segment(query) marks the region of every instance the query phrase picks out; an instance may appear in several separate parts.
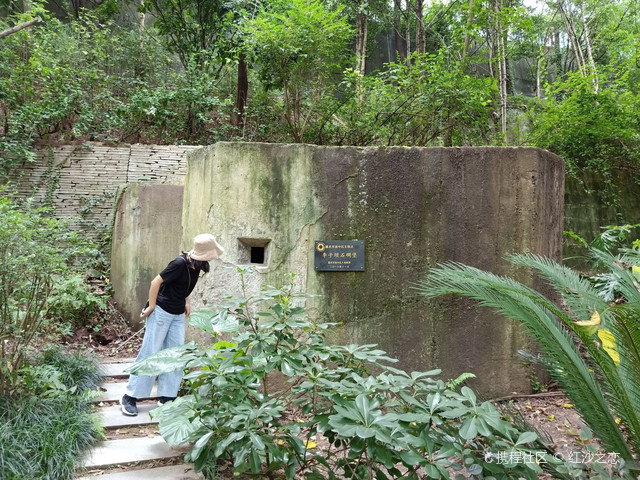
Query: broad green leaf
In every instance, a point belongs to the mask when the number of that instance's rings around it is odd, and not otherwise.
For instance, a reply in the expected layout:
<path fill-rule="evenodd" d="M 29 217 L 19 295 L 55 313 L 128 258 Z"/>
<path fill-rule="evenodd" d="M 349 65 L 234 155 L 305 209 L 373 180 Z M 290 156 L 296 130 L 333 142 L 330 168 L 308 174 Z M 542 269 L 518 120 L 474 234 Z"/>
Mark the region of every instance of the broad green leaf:
<path fill-rule="evenodd" d="M 232 333 L 240 331 L 240 322 L 236 317 L 228 315 L 226 310 L 223 310 L 216 316 L 212 319 L 211 327 L 214 333 Z"/>
<path fill-rule="evenodd" d="M 461 389 L 461 391 L 462 395 L 470 401 L 472 405 L 476 405 L 476 396 L 474 392 L 468 387 L 464 385 Z"/>
<path fill-rule="evenodd" d="M 194 402 L 193 397 L 188 396 L 186 397 L 180 397 L 175 400 L 156 410 L 157 413 L 152 416 L 159 418 L 159 432 L 167 443 L 172 446 L 177 446 L 191 440 L 193 435 L 202 427 L 200 420 L 194 417 L 195 413 L 192 407 Z"/>
<path fill-rule="evenodd" d="M 295 369 L 286 361 L 282 361 L 280 368 L 281 372 L 285 375 L 287 376 L 291 376 L 295 375 Z"/>
<path fill-rule="evenodd" d="M 250 432 L 249 435 L 255 449 L 259 450 L 263 450 L 265 449 L 265 445 L 260 436 L 253 432 Z"/>
<path fill-rule="evenodd" d="M 156 376 L 161 374 L 184 369 L 189 361 L 194 357 L 190 356 L 184 356 L 184 354 L 198 347 L 195 342 L 191 341 L 192 342 L 179 346 L 162 350 L 149 356 L 141 362 L 137 362 L 124 372 L 140 376 Z"/>
<path fill-rule="evenodd" d="M 516 445 L 522 445 L 528 443 L 534 442 L 538 437 L 536 433 L 532 432 L 523 432 L 519 437 L 517 441 L 516 440 Z"/>
<path fill-rule="evenodd" d="M 359 437 L 363 439 L 374 437 L 376 435 L 376 431 L 372 428 L 360 426 L 358 426 L 357 428 L 356 426 L 355 434 Z"/>
<path fill-rule="evenodd" d="M 379 403 L 375 401 L 371 402 L 367 396 L 363 394 L 357 396 L 355 400 L 355 404 L 361 418 L 366 425 L 371 425 L 370 424 L 373 419 L 372 410 L 378 407 Z"/>
<path fill-rule="evenodd" d="M 212 325 L 212 320 L 216 314 L 214 311 L 193 311 L 189 317 L 189 324 L 195 328 L 208 333 L 213 334 L 214 332 Z"/>
<path fill-rule="evenodd" d="M 421 378 L 434 376 L 438 375 L 442 373 L 442 369 L 436 369 L 425 372 L 411 372 L 411 377 L 413 380 L 417 380 Z"/>
<path fill-rule="evenodd" d="M 252 449 L 251 444 L 249 443 L 238 443 L 230 447 L 230 451 L 233 457 L 234 461 L 233 465 L 236 469 L 244 464 Z"/>
<path fill-rule="evenodd" d="M 441 417 L 450 419 L 463 417 L 469 413 L 470 409 L 467 407 L 462 406 L 440 412 L 439 414 Z"/>
<path fill-rule="evenodd" d="M 467 440 L 471 440 L 477 436 L 477 432 L 476 419 L 475 417 L 471 417 L 464 421 L 460 429 L 459 434 L 463 439 Z"/>
<path fill-rule="evenodd" d="M 441 396 L 439 392 L 434 393 L 436 394 L 431 394 L 427 397 L 427 401 L 429 405 L 429 409 L 432 416 L 434 412 L 438 406 L 441 398 Z"/>
<path fill-rule="evenodd" d="M 483 470 L 481 465 L 476 463 L 475 463 L 468 466 L 467 467 L 467 472 L 472 475 L 481 475 Z"/>
<path fill-rule="evenodd" d="M 437 479 L 441 478 L 439 470 L 433 465 L 428 463 L 424 465 L 425 472 L 426 472 L 428 477 L 430 478 Z"/>
<path fill-rule="evenodd" d="M 261 460 L 260 456 L 258 452 L 255 448 L 251 448 L 251 452 L 249 457 L 250 461 L 250 468 L 252 473 L 254 474 L 258 474 L 261 470 Z"/>
<path fill-rule="evenodd" d="M 373 443 L 369 448 L 371 452 L 371 456 L 376 459 L 376 461 L 383 464 L 387 468 L 393 467 L 394 463 L 394 453 L 387 448 L 385 446 Z"/>
<path fill-rule="evenodd" d="M 426 462 L 425 458 L 414 450 L 407 450 L 409 451 L 404 451 L 399 454 L 402 460 L 406 465 L 411 466 L 427 463 Z"/>
<path fill-rule="evenodd" d="M 196 461 L 200 455 L 203 449 L 207 444 L 209 440 L 214 433 L 212 430 L 207 433 L 199 438 L 189 452 L 190 457 L 191 461 Z"/>

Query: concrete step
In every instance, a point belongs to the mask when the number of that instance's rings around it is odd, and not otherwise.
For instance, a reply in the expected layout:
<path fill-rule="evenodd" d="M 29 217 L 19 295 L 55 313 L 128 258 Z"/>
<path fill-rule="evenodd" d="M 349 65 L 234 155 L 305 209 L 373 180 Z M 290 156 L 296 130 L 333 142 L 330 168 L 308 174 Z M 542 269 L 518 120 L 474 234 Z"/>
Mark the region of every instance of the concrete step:
<path fill-rule="evenodd" d="M 205 480 L 203 475 L 193 472 L 193 464 L 184 464 L 182 465 L 177 465 L 139 470 L 125 472 L 111 473 L 99 473 L 96 475 L 91 474 L 79 478 L 76 480 L 89 480 L 98 478 L 104 480 Z"/>
<path fill-rule="evenodd" d="M 137 416 L 127 416 L 122 413 L 120 405 L 101 407 L 97 409 L 96 413 L 101 416 L 102 425 L 106 428 L 111 429 L 129 426 L 155 424 L 159 421 L 150 417 L 149 412 L 157 407 L 156 401 L 147 402 L 147 403 L 137 402 L 138 412 L 139 412 Z"/>
<path fill-rule="evenodd" d="M 127 382 L 114 382 L 112 383 L 103 383 L 100 389 L 100 395 L 93 399 L 93 403 L 120 401 L 126 390 Z M 152 390 L 151 394 L 149 398 L 157 398 L 157 386 L 154 386 Z M 138 400 L 144 400 L 143 398 Z"/>
<path fill-rule="evenodd" d="M 160 435 L 153 437 L 130 438 L 114 440 L 100 442 L 92 449 L 84 463 L 85 469 L 101 468 L 137 462 L 184 456 L 188 450 L 189 446 L 182 446 L 177 448 L 173 448 L 168 445 Z"/>
<path fill-rule="evenodd" d="M 107 377 L 119 378 L 122 377 L 127 377 L 130 375 L 124 372 L 124 370 L 129 368 L 135 363 L 135 359 L 128 359 L 122 362 L 116 363 L 105 363 L 101 364 L 100 369 L 102 376 Z"/>

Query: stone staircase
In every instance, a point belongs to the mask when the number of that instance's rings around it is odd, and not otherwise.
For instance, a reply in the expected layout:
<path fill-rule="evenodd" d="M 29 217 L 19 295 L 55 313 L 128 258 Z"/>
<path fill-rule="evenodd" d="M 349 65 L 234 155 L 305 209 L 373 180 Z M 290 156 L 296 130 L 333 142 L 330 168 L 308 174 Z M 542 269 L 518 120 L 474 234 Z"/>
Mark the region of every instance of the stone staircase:
<path fill-rule="evenodd" d="M 194 472 L 192 464 L 186 464 L 179 460 L 186 454 L 187 448 L 171 448 L 156 431 L 149 435 L 141 437 L 131 434 L 126 437 L 99 442 L 87 455 L 84 462 L 84 471 L 78 480 L 100 479 L 105 480 L 204 480 L 203 476 Z M 157 406 L 155 395 L 155 386 L 150 399 L 139 399 L 138 404 L 139 414 L 133 417 L 123 415 L 120 409 L 119 401 L 125 391 L 128 377 L 124 370 L 132 365 L 133 359 L 119 363 L 104 363 L 101 367 L 104 379 L 100 394 L 94 401 L 106 433 L 118 430 L 127 432 L 145 429 L 157 423 L 148 413 Z M 145 464 L 166 461 L 175 458 L 172 465 L 145 468 Z"/>

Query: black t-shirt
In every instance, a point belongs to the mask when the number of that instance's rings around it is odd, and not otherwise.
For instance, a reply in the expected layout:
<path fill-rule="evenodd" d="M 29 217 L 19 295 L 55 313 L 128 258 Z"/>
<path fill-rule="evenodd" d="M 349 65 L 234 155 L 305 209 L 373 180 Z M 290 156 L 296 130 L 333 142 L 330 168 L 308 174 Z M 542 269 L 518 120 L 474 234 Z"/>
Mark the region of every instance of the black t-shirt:
<path fill-rule="evenodd" d="M 187 262 L 181 255 L 168 264 L 166 268 L 160 273 L 163 281 L 160 287 L 157 300 L 157 304 L 164 310 L 172 314 L 178 314 L 185 313 L 185 300 L 190 294 L 194 288 L 199 278 L 199 271 L 192 268 L 188 268 Z"/>

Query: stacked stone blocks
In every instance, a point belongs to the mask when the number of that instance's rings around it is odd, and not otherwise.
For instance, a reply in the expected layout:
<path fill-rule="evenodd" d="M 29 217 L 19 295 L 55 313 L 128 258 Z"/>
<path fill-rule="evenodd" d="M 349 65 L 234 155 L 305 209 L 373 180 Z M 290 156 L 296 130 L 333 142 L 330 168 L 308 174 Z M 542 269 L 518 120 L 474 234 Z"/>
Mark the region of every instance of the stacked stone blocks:
<path fill-rule="evenodd" d="M 37 162 L 26 163 L 13 174 L 10 180 L 21 198 L 33 197 L 37 204 L 52 204 L 56 218 L 73 217 L 74 228 L 82 229 L 93 239 L 101 238 L 112 223 L 114 203 L 119 187 L 131 183 L 150 182 L 158 184 L 183 184 L 187 171 L 186 154 L 201 147 L 196 146 L 134 145 L 113 146 L 92 142 L 73 145 L 43 146 L 37 149 Z"/>

